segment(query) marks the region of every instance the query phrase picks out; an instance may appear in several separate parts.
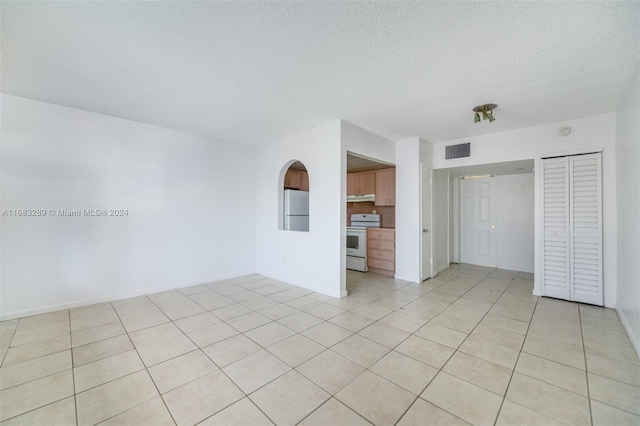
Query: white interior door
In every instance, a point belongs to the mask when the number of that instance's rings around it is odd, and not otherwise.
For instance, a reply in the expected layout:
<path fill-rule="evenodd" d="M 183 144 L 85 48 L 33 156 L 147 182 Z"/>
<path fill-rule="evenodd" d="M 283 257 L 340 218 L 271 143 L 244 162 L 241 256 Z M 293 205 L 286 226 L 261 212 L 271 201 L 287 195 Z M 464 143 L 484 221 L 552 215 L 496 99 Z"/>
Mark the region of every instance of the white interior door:
<path fill-rule="evenodd" d="M 487 178 L 461 179 L 460 198 L 460 260 L 464 263 L 496 267 L 496 186 L 494 177 Z"/>
<path fill-rule="evenodd" d="M 432 205 L 432 169 L 426 167 L 422 167 L 421 174 L 421 224 L 422 228 L 421 247 L 421 279 L 423 280 L 433 277 L 432 243 L 432 213 L 431 209 Z"/>

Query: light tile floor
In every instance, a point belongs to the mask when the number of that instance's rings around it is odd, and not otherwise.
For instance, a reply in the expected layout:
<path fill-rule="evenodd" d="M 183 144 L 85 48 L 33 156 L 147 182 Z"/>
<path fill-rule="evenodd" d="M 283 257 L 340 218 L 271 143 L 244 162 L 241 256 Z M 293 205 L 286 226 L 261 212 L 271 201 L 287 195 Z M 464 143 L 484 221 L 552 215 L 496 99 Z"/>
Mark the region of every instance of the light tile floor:
<path fill-rule="evenodd" d="M 440 275 L 419 285 L 370 274 L 348 271 L 348 298 L 336 299 L 256 275 L 0 323 L 0 419 L 2 426 L 19 424 L 42 425 L 142 424 L 335 425 L 489 424 L 506 425 L 543 424 L 603 425 L 640 424 L 640 363 L 614 310 L 532 296 L 532 274 L 456 264 Z"/>

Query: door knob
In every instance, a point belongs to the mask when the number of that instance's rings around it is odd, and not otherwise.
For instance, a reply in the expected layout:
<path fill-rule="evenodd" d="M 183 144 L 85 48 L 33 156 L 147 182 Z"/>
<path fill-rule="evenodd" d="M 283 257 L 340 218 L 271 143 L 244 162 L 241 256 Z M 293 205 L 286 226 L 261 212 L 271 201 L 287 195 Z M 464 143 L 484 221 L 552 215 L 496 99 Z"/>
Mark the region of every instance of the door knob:
<path fill-rule="evenodd" d="M 491 229 L 495 229 L 495 225 L 493 223 L 491 226 Z"/>
<path fill-rule="evenodd" d="M 423 229 L 423 233 L 428 233 L 428 229 L 424 228 L 426 229 Z"/>

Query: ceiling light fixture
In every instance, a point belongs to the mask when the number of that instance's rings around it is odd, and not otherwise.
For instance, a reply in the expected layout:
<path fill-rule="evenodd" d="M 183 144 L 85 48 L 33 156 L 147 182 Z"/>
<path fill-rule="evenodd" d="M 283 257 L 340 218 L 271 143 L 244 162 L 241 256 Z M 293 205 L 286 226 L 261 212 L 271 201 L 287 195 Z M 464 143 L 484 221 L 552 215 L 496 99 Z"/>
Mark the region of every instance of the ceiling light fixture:
<path fill-rule="evenodd" d="M 472 110 L 475 112 L 474 123 L 478 123 L 481 121 L 480 114 L 482 114 L 483 121 L 488 119 L 491 123 L 496 120 L 493 115 L 492 112 L 493 109 L 497 108 L 497 104 L 486 104 L 477 106 Z"/>

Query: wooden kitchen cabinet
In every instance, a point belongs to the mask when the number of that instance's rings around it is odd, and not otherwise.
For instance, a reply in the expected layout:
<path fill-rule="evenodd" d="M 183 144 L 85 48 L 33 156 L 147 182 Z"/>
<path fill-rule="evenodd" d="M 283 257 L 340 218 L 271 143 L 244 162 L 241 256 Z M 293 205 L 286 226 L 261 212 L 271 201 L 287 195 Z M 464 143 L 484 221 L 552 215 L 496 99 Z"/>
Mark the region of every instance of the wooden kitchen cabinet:
<path fill-rule="evenodd" d="M 347 195 L 356 195 L 356 192 L 359 186 L 359 177 L 357 174 L 353 173 L 351 174 L 347 174 Z"/>
<path fill-rule="evenodd" d="M 347 174 L 347 195 L 353 195 L 374 194 L 376 181 L 374 172 L 364 172 L 360 173 L 353 173 Z"/>
<path fill-rule="evenodd" d="M 377 228 L 367 228 L 367 265 L 370 272 L 392 277 L 395 275 L 395 229 Z"/>
<path fill-rule="evenodd" d="M 300 190 L 303 191 L 309 191 L 309 177 L 307 172 L 299 171 L 300 177 Z"/>
<path fill-rule="evenodd" d="M 395 206 L 396 194 L 396 182 L 395 169 L 387 169 L 383 170 L 375 171 L 375 206 Z"/>
<path fill-rule="evenodd" d="M 371 172 L 372 173 L 360 173 L 360 189 L 362 194 L 375 194 L 375 173 Z"/>
<path fill-rule="evenodd" d="M 284 187 L 288 189 L 294 189 L 304 191 L 309 191 L 309 182 L 308 173 L 304 171 L 288 170 L 285 175 L 284 182 Z"/>
<path fill-rule="evenodd" d="M 301 180 L 300 175 L 298 171 L 289 169 L 286 173 L 285 175 L 284 182 L 284 187 L 290 189 L 299 189 L 300 187 Z"/>

